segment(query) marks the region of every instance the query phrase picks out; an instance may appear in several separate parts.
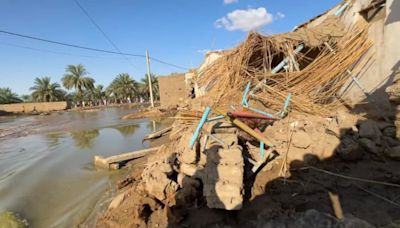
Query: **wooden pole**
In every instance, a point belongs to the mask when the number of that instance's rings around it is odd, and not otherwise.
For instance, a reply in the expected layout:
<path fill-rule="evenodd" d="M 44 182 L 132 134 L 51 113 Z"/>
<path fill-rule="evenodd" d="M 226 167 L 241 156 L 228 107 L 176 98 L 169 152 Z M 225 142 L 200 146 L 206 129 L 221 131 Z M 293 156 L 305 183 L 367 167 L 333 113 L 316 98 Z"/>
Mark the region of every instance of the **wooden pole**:
<path fill-rule="evenodd" d="M 110 168 L 112 164 L 116 163 L 120 163 L 126 161 L 131 160 L 142 157 L 154 152 L 158 151 L 161 147 L 152 147 L 154 148 L 145 149 L 117 155 L 112 156 L 104 158 L 105 157 L 99 156 L 95 156 L 94 159 L 94 163 L 96 167 Z M 120 165 L 118 165 L 114 167 L 116 167 L 118 170 L 119 166 Z"/>
<path fill-rule="evenodd" d="M 151 107 L 154 107 L 154 101 L 153 99 L 152 84 L 151 78 L 150 63 L 148 50 L 146 50 L 146 56 L 147 68 L 147 72 L 149 87 L 150 99 L 151 103 Z"/>
<path fill-rule="evenodd" d="M 333 210 L 336 217 L 341 220 L 342 219 L 344 218 L 343 214 L 343 210 L 340 203 L 338 195 L 330 192 L 328 192 L 330 200 L 331 200 Z"/>

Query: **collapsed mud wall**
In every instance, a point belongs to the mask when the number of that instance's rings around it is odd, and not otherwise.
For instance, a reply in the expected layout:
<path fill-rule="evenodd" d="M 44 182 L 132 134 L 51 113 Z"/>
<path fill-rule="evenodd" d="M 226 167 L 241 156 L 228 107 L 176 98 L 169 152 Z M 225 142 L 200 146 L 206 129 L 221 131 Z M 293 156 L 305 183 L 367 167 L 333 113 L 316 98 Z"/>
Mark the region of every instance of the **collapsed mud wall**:
<path fill-rule="evenodd" d="M 0 105 L 0 110 L 2 111 L 16 113 L 40 112 L 56 111 L 65 110 L 67 107 L 67 102 L 63 101 L 61 102 L 53 102 L 33 103 L 28 103 L 8 104 Z"/>

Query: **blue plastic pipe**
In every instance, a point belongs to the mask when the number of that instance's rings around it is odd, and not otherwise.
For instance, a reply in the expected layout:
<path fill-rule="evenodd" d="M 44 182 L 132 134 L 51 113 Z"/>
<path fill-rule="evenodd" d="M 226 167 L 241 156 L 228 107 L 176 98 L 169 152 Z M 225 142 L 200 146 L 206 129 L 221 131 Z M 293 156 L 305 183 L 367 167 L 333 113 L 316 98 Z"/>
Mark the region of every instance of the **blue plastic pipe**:
<path fill-rule="evenodd" d="M 292 93 L 289 93 L 285 100 L 283 108 L 280 113 L 280 116 L 282 119 L 287 111 L 288 106 L 289 106 L 292 95 Z"/>
<path fill-rule="evenodd" d="M 264 157 L 264 142 L 260 141 L 260 160 L 262 161 Z"/>
<path fill-rule="evenodd" d="M 349 2 L 351 1 L 347 2 L 335 12 L 335 16 L 340 16 L 346 9 L 349 5 Z"/>
<path fill-rule="evenodd" d="M 274 74 L 278 73 L 288 62 L 288 58 L 286 56 L 277 66 L 272 69 L 271 73 Z M 295 50 L 294 49 L 294 54 L 298 54 L 304 47 L 304 44 L 299 44 L 301 45 L 297 46 Z"/>
<path fill-rule="evenodd" d="M 247 96 L 248 98 L 248 93 L 250 92 L 251 82 L 249 81 L 246 87 L 242 97 L 242 106 L 246 107 L 250 106 L 248 104 Z"/>
<path fill-rule="evenodd" d="M 288 62 L 288 58 L 286 56 L 277 66 L 272 69 L 271 73 L 274 74 L 278 73 Z M 264 83 L 266 83 L 266 81 L 264 80 L 262 81 L 261 81 L 251 90 L 251 94 L 252 94 L 256 91 L 257 91 L 260 86 Z M 299 44 L 301 45 L 297 46 L 295 50 L 294 49 L 294 54 L 298 54 L 304 48 L 304 44 Z"/>
<path fill-rule="evenodd" d="M 196 141 L 203 126 L 206 121 L 209 114 L 211 110 L 211 108 L 210 107 L 206 107 L 206 108 L 200 121 L 195 131 L 192 136 L 192 137 L 189 143 L 189 148 L 192 149 Z"/>

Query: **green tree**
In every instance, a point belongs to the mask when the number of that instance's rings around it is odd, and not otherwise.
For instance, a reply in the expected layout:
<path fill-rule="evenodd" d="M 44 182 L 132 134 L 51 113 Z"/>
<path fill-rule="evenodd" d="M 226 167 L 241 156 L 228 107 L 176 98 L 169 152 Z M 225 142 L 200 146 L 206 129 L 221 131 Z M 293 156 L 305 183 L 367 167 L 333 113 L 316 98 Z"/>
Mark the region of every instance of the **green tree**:
<path fill-rule="evenodd" d="M 82 64 L 77 64 L 79 65 L 68 65 L 66 68 L 66 73 L 62 79 L 63 84 L 65 88 L 69 90 L 73 88 L 76 90 L 76 94 L 77 98 L 78 101 L 82 102 L 83 98 L 83 93 L 84 89 L 89 90 L 93 90 L 95 81 L 94 79 L 88 76 L 87 77 L 88 73 L 85 68 Z"/>
<path fill-rule="evenodd" d="M 106 91 L 105 93 L 103 85 L 97 85 L 95 89 L 92 91 L 92 95 L 93 99 L 97 105 L 102 104 L 104 99 L 106 98 Z"/>
<path fill-rule="evenodd" d="M 60 89 L 60 85 L 57 83 L 51 83 L 51 81 L 50 77 L 44 77 L 40 78 L 36 77 L 34 81 L 34 86 L 29 89 L 33 91 L 31 95 L 33 100 L 37 102 L 48 102 L 59 101 L 64 100 L 65 93 L 64 91 Z"/>
<path fill-rule="evenodd" d="M 27 94 L 22 95 L 20 96 L 24 103 L 25 102 L 31 102 L 32 100 L 32 96 Z"/>
<path fill-rule="evenodd" d="M 140 92 L 141 96 L 145 99 L 149 99 L 150 95 L 149 91 L 149 82 L 147 74 L 141 79 Z M 153 74 L 150 75 L 152 87 L 153 97 L 155 100 L 159 100 L 159 89 L 158 78 Z"/>
<path fill-rule="evenodd" d="M 76 97 L 77 97 L 75 92 L 70 92 L 72 93 L 67 93 L 65 96 L 65 100 L 69 103 L 71 103 L 69 104 L 75 103 L 77 102 Z"/>
<path fill-rule="evenodd" d="M 117 103 L 117 98 L 113 91 L 112 84 L 112 82 L 105 90 L 105 95 L 109 102 L 112 103 Z"/>
<path fill-rule="evenodd" d="M 12 92 L 13 91 L 9 88 L 0 88 L 0 104 L 6 104 L 17 103 L 21 103 L 22 101 L 18 96 L 16 93 Z"/>
<path fill-rule="evenodd" d="M 115 100 L 123 101 L 127 102 L 125 101 L 131 100 L 137 96 L 139 83 L 132 79 L 129 74 L 125 73 L 120 73 L 122 74 L 117 75 L 115 79 L 113 80 L 108 89 L 109 91 L 108 93 L 113 96 L 114 96 Z"/>

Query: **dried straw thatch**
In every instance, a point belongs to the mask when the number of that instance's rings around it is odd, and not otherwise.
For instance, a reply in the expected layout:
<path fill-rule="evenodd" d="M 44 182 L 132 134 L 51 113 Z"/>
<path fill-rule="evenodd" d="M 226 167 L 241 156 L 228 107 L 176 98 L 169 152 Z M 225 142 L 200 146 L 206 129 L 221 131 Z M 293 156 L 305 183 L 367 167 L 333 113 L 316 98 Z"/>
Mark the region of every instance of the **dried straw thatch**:
<path fill-rule="evenodd" d="M 328 17 L 324 22 L 312 28 L 302 28 L 290 33 L 266 37 L 254 32 L 249 34 L 246 40 L 237 47 L 228 51 L 211 65 L 205 68 L 202 72 L 198 72 L 196 82 L 208 92 L 207 96 L 218 102 L 227 103 L 240 102 L 232 99 L 242 93 L 245 86 L 251 80 L 253 85 L 263 81 L 261 89 L 250 97 L 254 105 L 261 103 L 264 107 L 277 110 L 281 107 L 286 96 L 290 92 L 294 95 L 292 101 L 292 109 L 312 114 L 326 115 L 339 104 L 339 91 L 350 77 L 346 70 L 353 68 L 355 64 L 366 52 L 372 44 L 368 37 L 368 24 L 358 24 L 349 29 L 345 29 L 338 19 Z M 283 72 L 272 74 L 271 70 L 281 62 L 285 57 L 288 63 Z M 306 47 L 299 53 L 295 54 L 294 49 L 301 44 Z"/>

